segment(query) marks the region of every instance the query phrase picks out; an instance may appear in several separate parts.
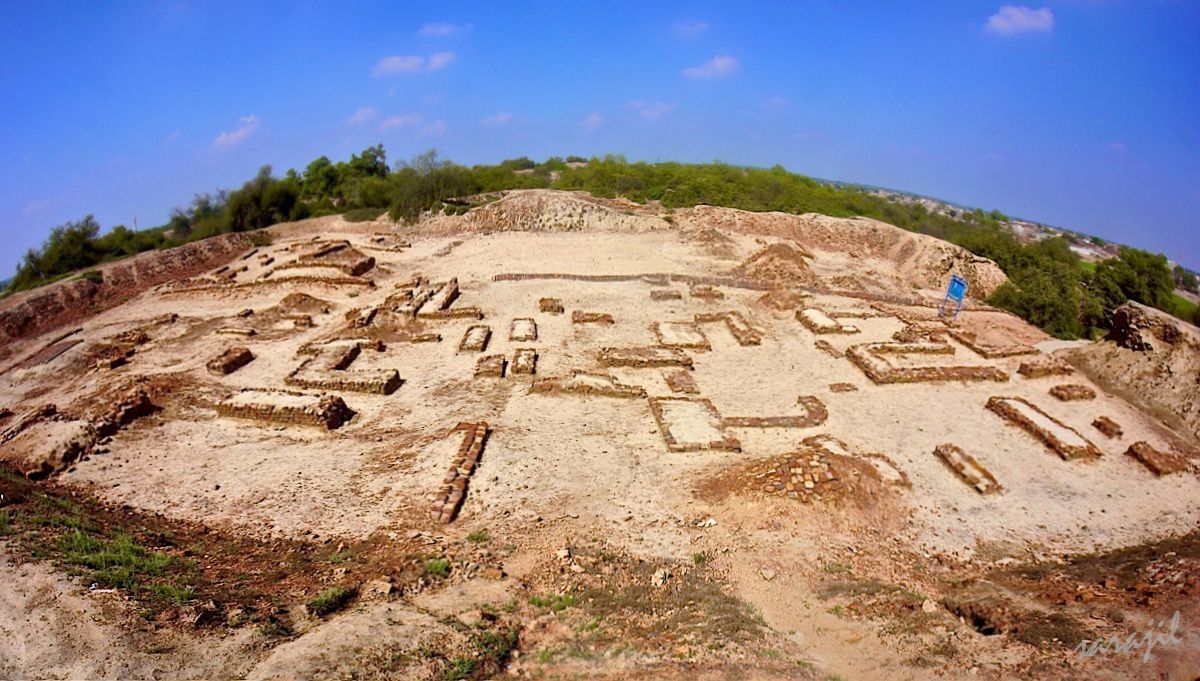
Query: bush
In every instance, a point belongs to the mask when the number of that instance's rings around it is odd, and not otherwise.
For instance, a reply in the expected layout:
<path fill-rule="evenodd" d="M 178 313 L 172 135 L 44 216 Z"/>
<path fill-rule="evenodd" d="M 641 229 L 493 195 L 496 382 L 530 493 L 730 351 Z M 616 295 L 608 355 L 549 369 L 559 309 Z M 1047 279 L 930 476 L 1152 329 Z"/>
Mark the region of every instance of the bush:
<path fill-rule="evenodd" d="M 355 587 L 336 586 L 325 590 L 306 603 L 307 611 L 316 617 L 323 617 L 341 609 L 358 593 Z"/>
<path fill-rule="evenodd" d="M 98 270 L 90 270 L 83 272 L 80 276 L 80 278 L 88 281 L 94 284 L 99 285 L 103 283 L 104 279 L 103 275 Z"/>

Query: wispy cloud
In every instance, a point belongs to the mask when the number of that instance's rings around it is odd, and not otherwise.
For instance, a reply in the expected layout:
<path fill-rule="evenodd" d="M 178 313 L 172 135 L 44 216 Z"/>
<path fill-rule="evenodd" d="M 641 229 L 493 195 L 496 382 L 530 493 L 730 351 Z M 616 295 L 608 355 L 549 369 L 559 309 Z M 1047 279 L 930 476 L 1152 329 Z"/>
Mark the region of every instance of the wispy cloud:
<path fill-rule="evenodd" d="M 427 57 L 418 55 L 397 55 L 384 57 L 376 64 L 372 71 L 372 76 L 377 77 L 412 73 L 437 71 L 444 68 L 454 61 L 456 55 L 452 52 L 438 52 Z"/>
<path fill-rule="evenodd" d="M 52 200 L 46 199 L 44 200 L 37 200 L 28 202 L 23 209 L 23 213 L 26 215 L 32 215 L 38 213 L 47 208 L 52 204 Z"/>
<path fill-rule="evenodd" d="M 626 106 L 634 110 L 643 118 L 650 120 L 656 120 L 661 118 L 667 114 L 674 108 L 674 104 L 668 104 L 656 101 L 652 102 L 640 100 L 629 101 Z"/>
<path fill-rule="evenodd" d="M 710 79 L 729 76 L 735 74 L 742 69 L 738 59 L 729 55 L 720 55 L 699 66 L 690 67 L 683 70 L 682 75 L 688 78 L 699 79 Z"/>
<path fill-rule="evenodd" d="M 431 22 L 423 25 L 419 31 L 419 35 L 434 37 L 447 37 L 470 32 L 473 28 L 473 24 L 469 23 L 463 24 L 455 24 L 447 22 Z"/>
<path fill-rule="evenodd" d="M 583 132 L 590 134 L 602 126 L 605 120 L 603 116 L 597 112 L 593 112 L 585 116 L 580 123 L 580 127 Z"/>
<path fill-rule="evenodd" d="M 374 121 L 379 115 L 378 110 L 370 106 L 365 106 L 358 109 L 346 122 L 351 125 L 360 125 Z"/>
<path fill-rule="evenodd" d="M 704 32 L 710 28 L 710 24 L 706 21 L 694 19 L 689 19 L 677 22 L 672 27 L 674 32 L 681 37 L 692 37 Z"/>
<path fill-rule="evenodd" d="M 411 113 L 407 114 L 396 115 L 385 118 L 379 125 L 379 130 L 384 131 L 397 128 L 413 127 L 418 125 L 424 120 L 419 114 Z"/>
<path fill-rule="evenodd" d="M 172 145 L 180 139 L 181 135 L 181 131 L 175 130 L 166 135 L 164 139 L 164 144 L 168 145 Z"/>
<path fill-rule="evenodd" d="M 763 103 L 767 109 L 777 111 L 789 108 L 791 103 L 788 99 L 781 96 L 772 96 L 765 99 Z"/>
<path fill-rule="evenodd" d="M 1028 6 L 1004 5 L 986 21 L 985 30 L 994 35 L 1008 37 L 1026 33 L 1048 33 L 1053 30 L 1055 23 L 1054 15 L 1050 8 L 1046 7 L 1036 10 Z"/>
<path fill-rule="evenodd" d="M 248 115 L 240 119 L 237 127 L 230 131 L 222 132 L 214 139 L 213 146 L 217 148 L 226 148 L 234 146 L 241 143 L 255 132 L 258 128 L 261 121 L 256 115 Z"/>
<path fill-rule="evenodd" d="M 506 111 L 502 111 L 483 119 L 481 122 L 487 126 L 501 126 L 510 122 L 512 118 L 512 114 Z"/>
<path fill-rule="evenodd" d="M 424 137 L 429 137 L 440 136 L 445 133 L 447 126 L 445 122 L 441 120 L 436 120 L 424 126 L 420 129 L 419 134 Z"/>

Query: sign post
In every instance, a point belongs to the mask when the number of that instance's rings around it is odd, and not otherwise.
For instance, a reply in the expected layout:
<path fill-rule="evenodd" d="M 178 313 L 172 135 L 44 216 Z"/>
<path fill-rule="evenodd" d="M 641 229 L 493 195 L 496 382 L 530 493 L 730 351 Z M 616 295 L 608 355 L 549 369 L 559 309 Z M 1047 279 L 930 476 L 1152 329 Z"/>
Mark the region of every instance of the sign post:
<path fill-rule="evenodd" d="M 968 284 L 967 280 L 956 274 L 952 275 L 948 287 L 947 292 L 939 309 L 939 317 L 943 317 L 948 302 L 952 300 L 956 303 L 952 319 L 956 320 L 958 314 L 961 310 L 964 300 Z"/>

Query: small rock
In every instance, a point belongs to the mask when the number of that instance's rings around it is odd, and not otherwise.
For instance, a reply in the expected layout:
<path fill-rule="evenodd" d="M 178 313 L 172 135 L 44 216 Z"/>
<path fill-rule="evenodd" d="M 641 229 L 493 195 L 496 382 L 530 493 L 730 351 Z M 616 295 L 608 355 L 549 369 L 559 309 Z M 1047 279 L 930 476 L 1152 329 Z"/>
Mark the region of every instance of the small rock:
<path fill-rule="evenodd" d="M 763 579 L 767 581 L 770 581 L 774 579 L 776 575 L 776 571 L 772 568 L 763 566 L 760 570 L 760 574 Z"/>
<path fill-rule="evenodd" d="M 938 608 L 937 604 L 932 600 L 927 598 L 923 602 L 921 607 L 923 612 L 932 614 L 936 612 Z"/>
<path fill-rule="evenodd" d="M 571 553 L 569 548 L 563 548 L 556 551 L 556 555 L 559 560 L 565 560 L 570 559 Z"/>
<path fill-rule="evenodd" d="M 364 583 L 361 589 L 361 596 L 366 600 L 380 600 L 385 599 L 395 591 L 395 586 L 390 578 L 380 578 Z"/>
<path fill-rule="evenodd" d="M 657 569 L 651 578 L 652 586 L 657 587 L 662 587 L 671 576 L 670 572 L 664 568 Z"/>

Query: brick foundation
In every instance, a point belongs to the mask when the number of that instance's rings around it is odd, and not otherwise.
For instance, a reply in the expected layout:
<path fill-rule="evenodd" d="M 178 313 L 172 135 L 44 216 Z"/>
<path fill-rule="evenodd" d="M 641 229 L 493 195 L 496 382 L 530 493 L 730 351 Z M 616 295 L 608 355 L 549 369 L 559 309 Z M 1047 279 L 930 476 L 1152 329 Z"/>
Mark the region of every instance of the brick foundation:
<path fill-rule="evenodd" d="M 682 370 L 677 370 L 664 373 L 664 378 L 669 388 L 675 393 L 692 394 L 698 394 L 699 390 L 694 378 L 690 372 Z"/>
<path fill-rule="evenodd" d="M 1062 376 L 1074 374 L 1074 369 L 1067 363 L 1052 357 L 1046 356 L 1027 362 L 1023 362 L 1019 365 L 1018 373 L 1028 378 L 1037 378 L 1051 376 Z"/>
<path fill-rule="evenodd" d="M 814 346 L 819 350 L 837 359 L 841 359 L 844 355 L 843 353 L 835 348 L 827 341 L 823 339 L 819 339 L 814 342 Z"/>
<path fill-rule="evenodd" d="M 610 325 L 614 323 L 613 317 L 609 313 L 590 312 L 575 310 L 572 314 L 572 322 L 576 324 L 591 323 L 606 324 Z"/>
<path fill-rule="evenodd" d="M 652 329 L 659 344 L 665 347 L 690 349 L 708 351 L 711 347 L 709 341 L 697 325 L 684 322 L 656 322 L 652 324 Z"/>
<path fill-rule="evenodd" d="M 515 374 L 532 375 L 536 373 L 536 369 L 538 358 L 538 354 L 534 348 L 519 348 L 514 353 L 511 365 L 511 373 Z"/>
<path fill-rule="evenodd" d="M 228 349 L 220 355 L 210 360 L 206 365 L 209 372 L 220 375 L 227 375 L 246 365 L 254 359 L 254 356 L 249 349 L 242 347 L 233 347 Z"/>
<path fill-rule="evenodd" d="M 598 358 L 601 364 L 607 366 L 646 367 L 655 367 L 678 366 L 690 369 L 694 366 L 692 358 L 679 349 L 662 347 L 637 347 L 627 348 L 607 347 L 600 350 Z"/>
<path fill-rule="evenodd" d="M 1120 425 L 1106 416 L 1098 416 L 1092 423 L 1093 427 L 1109 438 L 1119 438 L 1123 436 L 1123 431 Z"/>
<path fill-rule="evenodd" d="M 835 467 L 832 459 L 824 449 L 813 445 L 805 445 L 801 450 L 772 459 L 754 466 L 748 473 L 749 480 L 764 493 L 809 503 L 841 488 L 840 474 Z"/>
<path fill-rule="evenodd" d="M 541 298 L 539 301 L 539 310 L 544 313 L 555 314 L 562 314 L 565 310 L 561 300 L 556 298 Z"/>
<path fill-rule="evenodd" d="M 517 318 L 512 321 L 510 328 L 509 340 L 515 342 L 533 342 L 538 340 L 538 334 L 536 322 L 531 318 Z"/>
<path fill-rule="evenodd" d="M 972 456 L 954 444 L 944 443 L 935 448 L 934 453 L 956 475 L 979 493 L 984 495 L 998 493 L 1003 490 L 990 472 Z"/>
<path fill-rule="evenodd" d="M 673 289 L 652 289 L 650 292 L 650 297 L 652 301 L 661 301 L 682 300 L 682 294 L 680 291 Z"/>
<path fill-rule="evenodd" d="M 662 436 L 670 451 L 677 452 L 712 450 L 725 450 L 740 451 L 741 447 L 740 441 L 724 432 L 724 423 L 719 413 L 709 400 L 705 399 L 672 397 L 668 398 L 653 397 L 649 401 L 651 410 L 658 425 Z M 713 431 L 720 434 L 720 438 L 704 441 L 682 441 L 673 428 L 678 429 L 678 424 L 672 422 L 671 411 L 673 405 L 686 404 L 704 415 Z"/>
<path fill-rule="evenodd" d="M 815 308 L 807 308 L 796 311 L 796 317 L 798 321 L 813 333 L 820 334 L 854 334 L 859 333 L 859 329 L 853 326 L 841 324 L 836 320 L 823 311 Z"/>
<path fill-rule="evenodd" d="M 693 284 L 690 288 L 689 293 L 690 297 L 698 299 L 705 300 L 710 302 L 725 299 L 725 294 L 711 285 L 705 284 Z"/>
<path fill-rule="evenodd" d="M 833 383 L 828 386 L 829 390 L 834 393 L 844 393 L 857 391 L 858 389 L 856 385 L 849 383 Z"/>
<path fill-rule="evenodd" d="M 1188 461 L 1183 457 L 1173 454 L 1160 451 L 1143 441 L 1132 443 L 1125 453 L 1137 460 L 1157 476 L 1162 476 L 1182 472 L 1188 469 Z"/>
<path fill-rule="evenodd" d="M 504 377 L 507 361 L 503 355 L 495 354 L 481 357 L 477 360 L 474 375 L 476 378 L 485 377 L 491 377 L 500 378 Z"/>
<path fill-rule="evenodd" d="M 224 400 L 211 405 L 222 416 L 293 425 L 305 425 L 336 429 L 353 415 L 341 399 L 335 396 L 308 395 L 289 391 L 268 391 L 251 389 L 242 391 L 239 395 L 252 396 L 256 393 L 263 395 L 263 402 Z M 307 404 L 271 404 L 270 399 L 272 395 L 286 395 L 293 398 L 302 398 Z"/>
<path fill-rule="evenodd" d="M 825 422 L 829 416 L 824 404 L 816 396 L 800 396 L 797 403 L 805 408 L 805 414 L 767 417 L 725 417 L 722 424 L 727 427 L 744 427 L 767 428 L 779 427 L 796 428 L 806 428 L 815 426 Z"/>
<path fill-rule="evenodd" d="M 1019 397 L 989 397 L 986 407 L 998 414 L 1006 420 L 1022 428 L 1040 440 L 1048 447 L 1057 453 L 1065 460 L 1100 457 L 1101 453 L 1097 448 L 1076 431 L 1048 414 L 1030 402 Z M 1011 404 L 1013 402 L 1022 403 L 1041 417 L 1051 422 L 1060 428 L 1075 434 L 1084 444 L 1074 445 L 1064 442 L 1052 432 L 1042 427 Z"/>
<path fill-rule="evenodd" d="M 1052 387 L 1049 391 L 1050 395 L 1062 401 L 1090 400 L 1095 399 L 1096 395 L 1095 391 L 1085 385 L 1073 384 L 1065 384 Z"/>
<path fill-rule="evenodd" d="M 1000 346 L 985 344 L 978 341 L 975 333 L 953 327 L 949 332 L 952 338 L 964 345 L 980 356 L 991 359 L 1039 353 L 1037 349 L 1031 346 L 1020 344 L 1015 344 Z"/>
<path fill-rule="evenodd" d="M 477 468 L 490 432 L 487 422 L 461 422 L 453 430 L 463 432 L 463 438 L 433 503 L 432 517 L 442 523 L 449 523 L 455 520 L 466 497 L 469 480 Z"/>
<path fill-rule="evenodd" d="M 992 366 L 939 366 L 893 367 L 879 356 L 885 354 L 954 354 L 954 348 L 947 344 L 925 343 L 872 343 L 853 346 L 847 350 L 846 356 L 876 384 L 959 381 L 987 381 L 1006 382 L 1009 377 L 1004 371 Z"/>
<path fill-rule="evenodd" d="M 489 326 L 483 325 L 473 325 L 467 329 L 458 347 L 458 352 L 483 352 L 487 346 L 491 336 L 491 330 Z"/>
<path fill-rule="evenodd" d="M 585 395 L 596 395 L 621 398 L 646 398 L 646 390 L 639 386 L 623 384 L 611 375 L 588 372 L 576 371 L 569 377 L 552 377 L 535 382 L 530 388 L 530 393 L 547 393 L 551 394 L 566 393 Z"/>

